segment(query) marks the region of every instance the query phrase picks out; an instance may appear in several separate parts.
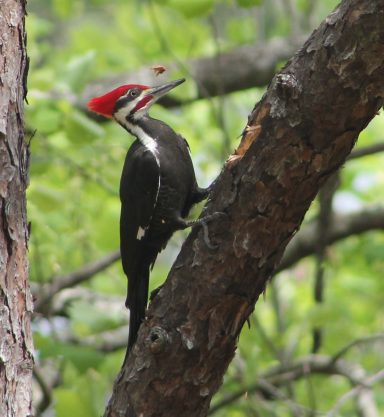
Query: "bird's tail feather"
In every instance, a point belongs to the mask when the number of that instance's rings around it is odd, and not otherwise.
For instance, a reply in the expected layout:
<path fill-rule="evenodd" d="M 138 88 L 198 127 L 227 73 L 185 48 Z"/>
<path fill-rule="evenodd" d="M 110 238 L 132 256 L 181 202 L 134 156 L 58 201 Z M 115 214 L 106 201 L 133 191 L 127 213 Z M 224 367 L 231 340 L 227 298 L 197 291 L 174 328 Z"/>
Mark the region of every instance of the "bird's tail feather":
<path fill-rule="evenodd" d="M 134 290 L 129 292 L 126 305 L 130 310 L 129 333 L 128 343 L 126 355 L 124 362 L 124 364 L 130 351 L 136 340 L 138 331 L 141 324 L 145 317 L 145 313 L 148 295 L 149 275 L 149 269 L 150 265 L 147 263 L 143 263 L 137 274 L 138 275 L 134 278 L 135 286 Z"/>

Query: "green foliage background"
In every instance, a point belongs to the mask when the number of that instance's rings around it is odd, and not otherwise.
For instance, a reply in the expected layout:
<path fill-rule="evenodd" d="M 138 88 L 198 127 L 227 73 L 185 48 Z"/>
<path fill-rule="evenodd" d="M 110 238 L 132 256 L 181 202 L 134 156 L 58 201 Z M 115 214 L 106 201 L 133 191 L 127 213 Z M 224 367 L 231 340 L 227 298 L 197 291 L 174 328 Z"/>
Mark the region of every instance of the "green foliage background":
<path fill-rule="evenodd" d="M 27 135 L 31 137 L 31 179 L 28 191 L 28 213 L 32 226 L 30 245 L 31 278 L 34 284 L 41 284 L 76 270 L 118 248 L 118 225 L 120 205 L 118 195 L 120 172 L 131 139 L 117 124 L 96 122 L 78 106 L 78 98 L 90 82 L 109 75 L 161 63 L 177 61 L 179 69 L 167 75 L 168 79 L 184 76 L 189 81 L 174 92 L 180 98 L 194 98 L 195 88 L 185 63 L 188 59 L 212 55 L 246 44 L 265 41 L 275 36 L 289 37 L 297 28 L 279 1 L 243 0 L 159 0 L 155 1 L 99 0 L 35 0 L 30 2 L 27 21 L 28 51 L 31 61 L 28 84 Z M 383 326 L 383 258 L 384 236 L 382 232 L 372 232 L 361 236 L 352 237 L 330 248 L 326 264 L 326 301 L 320 308 L 313 303 L 314 260 L 307 259 L 276 277 L 264 300 L 259 301 L 250 328 L 243 328 L 238 353 L 214 402 L 240 389 L 246 391 L 263 371 L 276 364 L 309 354 L 311 347 L 311 328 L 319 325 L 326 331 L 321 353 L 331 355 L 352 340 L 379 332 Z M 77 416 L 96 417 L 102 413 L 124 355 L 124 350 L 106 354 L 79 343 L 82 339 L 127 324 L 127 314 L 123 306 L 126 283 L 120 265 L 117 263 L 82 286 L 90 293 L 104 298 L 104 305 L 77 297 L 54 316 L 37 315 L 34 320 L 36 360 L 43 376 L 54 383 L 50 408 L 57 417 Z M 173 110 L 156 107 L 150 111 L 153 115 L 164 120 L 189 140 L 200 185 L 206 186 L 215 178 L 228 154 L 235 148 L 250 111 L 263 92 L 258 88 L 208 100 L 201 100 Z M 342 172 L 342 183 L 335 197 L 335 210 L 344 212 L 381 202 L 384 185 L 383 156 L 379 154 L 348 162 Z M 305 408 L 315 408 L 321 413 L 331 408 L 337 399 L 350 388 L 348 381 L 340 377 L 316 376 L 290 386 L 294 400 Z M 292 411 L 285 400 L 270 402 L 250 393 L 216 412 L 216 416 L 289 416 Z M 368 372 L 376 372 L 384 363 L 378 343 L 352 349 L 346 358 L 363 365 Z M 158 261 L 152 274 L 151 284 L 154 288 L 163 281 L 185 234 L 178 233 Z M 383 139 L 384 119 L 380 115 L 361 135 L 358 146 L 365 146 Z M 318 1 L 314 20 L 317 25 L 336 5 L 334 0 Z M 306 28 L 305 14 L 311 1 L 297 0 L 294 4 Z M 355 415 L 353 401 L 346 404 L 340 415 Z M 384 394 L 375 389 L 376 400 L 384 411 Z M 307 217 L 310 222 L 316 215 L 319 206 L 315 202 Z M 36 402 L 41 397 L 40 390 L 36 383 Z M 276 301 L 282 314 L 277 316 Z"/>

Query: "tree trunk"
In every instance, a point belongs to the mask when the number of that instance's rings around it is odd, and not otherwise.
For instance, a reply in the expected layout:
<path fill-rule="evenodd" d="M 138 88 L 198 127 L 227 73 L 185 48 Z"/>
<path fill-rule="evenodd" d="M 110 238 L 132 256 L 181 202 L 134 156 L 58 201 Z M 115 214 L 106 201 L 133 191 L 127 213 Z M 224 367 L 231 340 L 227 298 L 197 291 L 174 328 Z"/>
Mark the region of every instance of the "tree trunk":
<path fill-rule="evenodd" d="M 28 147 L 24 141 L 23 118 L 23 103 L 26 93 L 26 81 L 28 62 L 25 49 L 25 32 L 24 28 L 25 2 L 21 0 L 0 0 L 0 416 L 9 417 L 26 417 L 32 415 L 31 394 L 33 358 L 32 354 L 33 346 L 30 324 L 32 301 L 28 281 L 28 270 L 27 251 L 28 229 L 26 219 L 26 203 L 25 194 L 28 178 Z"/>
<path fill-rule="evenodd" d="M 218 211 L 227 213 L 227 217 L 209 225 L 210 239 L 220 247 L 215 251 L 209 250 L 204 243 L 202 230 L 195 229 L 187 239 L 164 285 L 149 307 L 146 320 L 141 327 L 136 344 L 115 382 L 113 394 L 105 413 L 107 417 L 134 416 L 201 417 L 207 415 L 211 398 L 221 384 L 224 373 L 234 354 L 241 329 L 279 262 L 287 244 L 298 229 L 306 212 L 321 186 L 345 161 L 359 135 L 383 104 L 384 92 L 384 0 L 345 0 L 320 26 L 279 74 L 275 76 L 267 92 L 252 112 L 238 149 L 225 166 L 206 209 L 206 214 Z"/>

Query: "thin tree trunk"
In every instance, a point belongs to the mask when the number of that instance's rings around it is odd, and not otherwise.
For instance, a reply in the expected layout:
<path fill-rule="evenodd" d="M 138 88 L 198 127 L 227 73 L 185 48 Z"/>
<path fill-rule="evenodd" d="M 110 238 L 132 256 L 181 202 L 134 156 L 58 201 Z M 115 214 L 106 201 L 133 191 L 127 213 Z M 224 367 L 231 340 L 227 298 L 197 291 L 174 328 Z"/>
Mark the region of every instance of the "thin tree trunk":
<path fill-rule="evenodd" d="M 28 63 L 25 47 L 25 32 L 24 28 L 25 2 L 21 0 L 0 0 L 0 417 L 26 417 L 32 415 L 31 391 L 33 358 L 32 354 L 33 346 L 30 324 L 32 308 L 32 300 L 28 282 L 28 270 L 27 251 L 28 229 L 26 219 L 26 206 L 25 193 L 28 177 L 28 147 L 24 141 L 23 116 L 23 103 L 26 93 L 26 79 Z"/>
<path fill-rule="evenodd" d="M 146 320 L 140 328 L 137 342 L 115 382 L 113 394 L 105 413 L 106 417 L 128 416 L 159 417 L 202 417 L 207 415 L 212 396 L 221 385 L 223 376 L 235 352 L 238 337 L 243 325 L 279 262 L 287 244 L 298 229 L 307 210 L 322 185 L 345 161 L 359 135 L 383 104 L 384 92 L 384 0 L 344 0 L 310 37 L 301 49 L 272 81 L 266 94 L 251 114 L 240 145 L 231 161 L 226 164 L 205 212 L 224 211 L 227 217 L 209 225 L 210 239 L 220 247 L 215 251 L 209 250 L 204 243 L 202 231 L 195 229 L 187 239 L 165 284 L 149 307 Z"/>

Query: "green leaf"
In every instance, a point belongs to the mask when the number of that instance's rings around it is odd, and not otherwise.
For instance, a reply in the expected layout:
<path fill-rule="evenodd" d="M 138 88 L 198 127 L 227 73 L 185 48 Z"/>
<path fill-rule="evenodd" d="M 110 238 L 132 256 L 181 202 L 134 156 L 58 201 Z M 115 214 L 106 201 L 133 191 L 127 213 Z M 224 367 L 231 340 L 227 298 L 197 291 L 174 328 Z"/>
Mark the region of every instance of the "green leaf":
<path fill-rule="evenodd" d="M 76 15 L 83 7 L 83 1 L 81 0 L 53 0 L 53 10 L 54 12 L 57 16 L 58 17 L 62 19 L 66 19 L 70 17 L 72 15 Z"/>
<path fill-rule="evenodd" d="M 73 364 L 76 369 L 81 373 L 85 372 L 90 368 L 97 368 L 104 359 L 104 355 L 101 353 L 92 349 L 92 348 L 64 343 L 55 340 L 50 337 L 46 337 L 35 333 L 34 339 L 37 351 L 38 350 L 40 359 L 63 357 L 66 360 Z"/>
<path fill-rule="evenodd" d="M 183 14 L 188 18 L 200 16 L 208 14 L 211 10 L 215 0 L 192 0 L 194 1 L 186 0 L 168 0 L 167 5 L 179 11 Z"/>
<path fill-rule="evenodd" d="M 257 6 L 261 4 L 261 0 L 237 0 L 237 4 L 241 7 L 250 7 Z"/>
<path fill-rule="evenodd" d="M 92 236 L 94 241 L 103 251 L 107 250 L 111 250 L 115 248 L 119 245 L 119 227 L 120 203 L 118 199 L 114 198 L 115 199 L 110 199 L 104 202 L 102 206 L 102 210 L 99 210 L 98 217 L 98 226 L 97 230 L 94 230 Z"/>
<path fill-rule="evenodd" d="M 71 319 L 71 324 L 76 334 L 80 336 L 83 336 L 100 332 L 106 330 L 110 330 L 117 327 L 122 324 L 125 312 L 123 308 L 118 312 L 110 311 L 106 312 L 99 307 L 94 305 L 90 305 L 89 302 L 80 300 L 72 302 L 69 311 Z"/>
<path fill-rule="evenodd" d="M 53 132 L 59 129 L 61 121 L 61 115 L 54 107 L 43 106 L 36 108 L 31 124 L 33 128 L 37 130 L 39 133 L 48 134 Z"/>
<path fill-rule="evenodd" d="M 91 50 L 86 53 L 82 55 L 77 56 L 71 59 L 64 68 L 64 72 L 61 77 L 64 82 L 70 87 L 73 92 L 79 92 L 85 87 L 86 83 L 89 79 L 89 75 L 93 66 L 95 62 L 96 55 L 95 51 Z"/>
<path fill-rule="evenodd" d="M 64 193 L 60 190 L 49 186 L 44 184 L 39 184 L 33 183 L 29 191 L 29 195 L 33 200 L 36 205 L 41 210 L 45 212 L 53 211 L 58 209 L 62 206 L 64 201 L 66 197 Z"/>
<path fill-rule="evenodd" d="M 341 307 L 337 305 L 331 305 L 328 303 L 323 304 L 315 305 L 310 308 L 307 313 L 307 319 L 311 326 L 316 327 L 321 327 L 333 322 L 335 317 L 337 317 Z"/>
<path fill-rule="evenodd" d="M 94 141 L 98 137 L 102 136 L 104 132 L 103 128 L 98 124 L 83 114 L 78 111 L 74 110 L 68 113 L 66 120 L 65 127 L 68 138 L 73 142 L 77 144 L 82 144 Z"/>
<path fill-rule="evenodd" d="M 63 388 L 56 388 L 54 391 L 54 397 L 56 401 L 55 409 L 55 413 L 56 417 L 70 417 L 68 416 L 94 417 L 94 413 L 88 401 L 84 401 L 83 394 L 78 390 L 69 389 Z"/>

